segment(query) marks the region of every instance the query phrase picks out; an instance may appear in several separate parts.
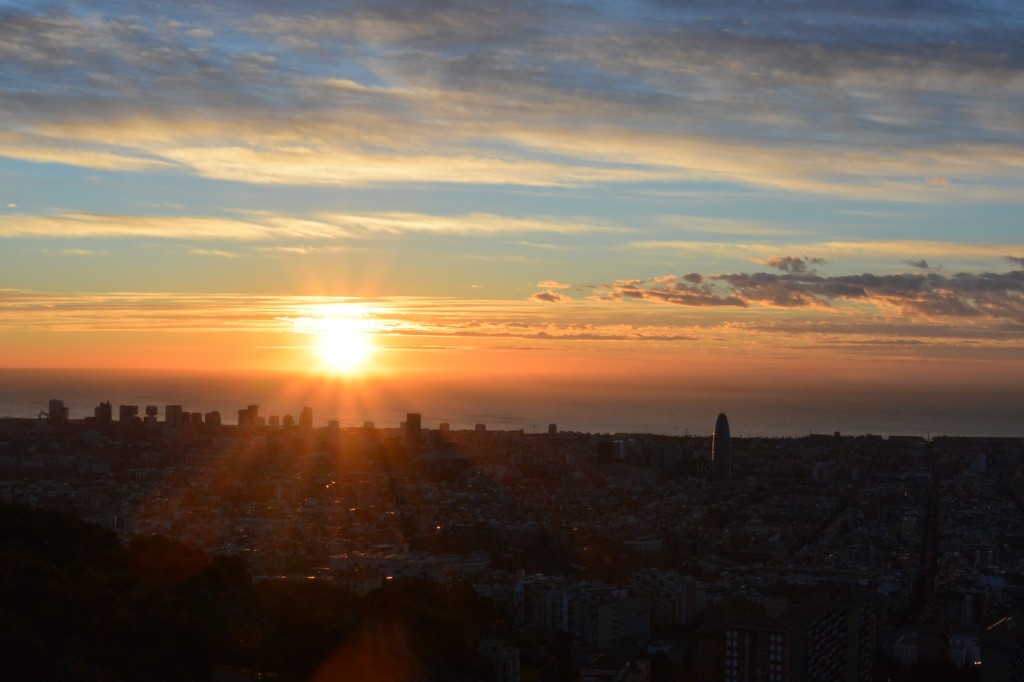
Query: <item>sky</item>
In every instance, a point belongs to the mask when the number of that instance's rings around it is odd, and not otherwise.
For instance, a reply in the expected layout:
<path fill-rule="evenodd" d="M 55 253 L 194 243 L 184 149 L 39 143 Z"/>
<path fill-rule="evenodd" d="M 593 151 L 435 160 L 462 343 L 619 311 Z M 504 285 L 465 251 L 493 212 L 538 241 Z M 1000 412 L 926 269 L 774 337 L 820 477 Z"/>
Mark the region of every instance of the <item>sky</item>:
<path fill-rule="evenodd" d="M 804 385 L 840 380 L 861 385 L 1020 385 L 1024 373 L 1024 5 L 1013 1 L 816 2 L 446 2 L 192 2 L 0 2 L 0 367 L 324 371 L 323 341 L 340 320 L 354 321 L 375 349 L 363 370 L 392 375 L 583 377 Z"/>

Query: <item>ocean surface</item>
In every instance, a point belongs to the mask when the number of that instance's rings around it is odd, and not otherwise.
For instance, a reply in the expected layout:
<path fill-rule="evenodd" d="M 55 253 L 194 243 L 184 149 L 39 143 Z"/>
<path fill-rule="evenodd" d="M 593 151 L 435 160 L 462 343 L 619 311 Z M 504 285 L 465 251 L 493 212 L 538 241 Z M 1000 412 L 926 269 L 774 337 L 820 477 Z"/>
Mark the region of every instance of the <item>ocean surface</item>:
<path fill-rule="evenodd" d="M 260 416 L 298 414 L 304 406 L 312 407 L 316 426 L 338 419 L 344 428 L 372 421 L 380 428 L 397 427 L 408 412 L 421 412 L 424 428 L 447 422 L 454 429 L 469 429 L 484 423 L 489 430 L 545 431 L 552 422 L 561 430 L 597 433 L 636 433 L 709 435 L 719 412 L 726 412 L 735 436 L 798 436 L 815 433 L 939 436 L 1024 436 L 1024 391 L 1008 388 L 949 386 L 878 388 L 844 385 L 798 390 L 768 386 L 680 386 L 600 382 L 506 382 L 483 384 L 440 379 L 418 381 L 380 380 L 359 382 L 268 374 L 244 376 L 131 372 L 0 369 L 0 417 L 32 418 L 47 409 L 50 398 L 63 399 L 73 420 L 89 416 L 101 401 L 111 401 L 116 419 L 118 404 L 158 406 L 161 421 L 165 404 L 181 404 L 186 412 L 220 410 L 224 424 L 237 423 L 237 410 L 257 403 Z"/>

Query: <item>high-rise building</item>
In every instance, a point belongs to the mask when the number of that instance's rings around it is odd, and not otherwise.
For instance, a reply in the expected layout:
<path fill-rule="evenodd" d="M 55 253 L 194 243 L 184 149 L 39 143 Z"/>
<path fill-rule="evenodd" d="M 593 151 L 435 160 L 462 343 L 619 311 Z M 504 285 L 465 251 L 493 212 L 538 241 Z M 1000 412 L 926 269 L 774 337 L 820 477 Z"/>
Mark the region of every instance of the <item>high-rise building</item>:
<path fill-rule="evenodd" d="M 94 416 L 98 427 L 109 427 L 112 422 L 112 404 L 108 401 L 99 404 L 94 410 Z"/>
<path fill-rule="evenodd" d="M 124 424 L 134 421 L 134 419 L 138 417 L 139 409 L 137 405 L 129 405 L 121 404 L 119 407 L 119 421 Z"/>
<path fill-rule="evenodd" d="M 409 448 L 410 454 L 415 456 L 420 454 L 420 433 L 422 429 L 423 417 L 419 412 L 411 412 L 406 415 L 406 444 Z"/>
<path fill-rule="evenodd" d="M 64 401 L 59 399 L 51 399 L 48 404 L 47 421 L 52 424 L 58 424 L 67 422 L 69 418 L 69 408 L 64 405 Z"/>
<path fill-rule="evenodd" d="M 730 480 L 732 475 L 731 467 L 730 434 L 729 424 L 725 414 L 720 412 L 715 425 L 712 442 L 712 477 L 717 480 Z"/>
<path fill-rule="evenodd" d="M 406 444 L 409 452 L 413 455 L 418 455 L 421 448 L 421 413 L 407 413 L 406 426 Z"/>
<path fill-rule="evenodd" d="M 165 427 L 169 429 L 178 429 L 181 425 L 181 417 L 183 410 L 181 405 L 165 405 Z"/>
<path fill-rule="evenodd" d="M 311 430 L 313 427 L 313 415 L 312 408 L 308 407 L 303 407 L 300 414 L 299 421 L 299 428 L 305 430 Z"/>

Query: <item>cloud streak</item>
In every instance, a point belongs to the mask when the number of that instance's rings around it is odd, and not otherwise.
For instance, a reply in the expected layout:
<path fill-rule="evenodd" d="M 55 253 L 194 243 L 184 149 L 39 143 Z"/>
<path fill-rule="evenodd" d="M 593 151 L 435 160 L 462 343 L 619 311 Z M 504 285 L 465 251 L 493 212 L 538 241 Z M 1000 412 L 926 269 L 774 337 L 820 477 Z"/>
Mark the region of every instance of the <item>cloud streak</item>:
<path fill-rule="evenodd" d="M 377 235 L 420 234 L 484 235 L 508 233 L 546 233 L 569 234 L 626 232 L 626 228 L 604 225 L 596 221 L 550 217 L 523 218 L 481 213 L 462 215 L 437 215 L 391 212 L 346 214 L 320 213 L 301 216 L 251 211 L 229 216 L 108 215 L 87 213 L 70 213 L 50 215 L 0 215 L 0 237 L 93 238 L 132 237 L 163 239 L 213 239 L 239 242 L 290 239 L 322 240 L 343 239 L 362 239 Z"/>
<path fill-rule="evenodd" d="M 923 256 L 936 260 L 949 259 L 967 259 L 988 260 L 1005 258 L 1008 251 L 1024 249 L 1024 245 L 1008 244 L 974 243 L 959 241 L 931 241 L 904 239 L 898 240 L 865 240 L 861 241 L 843 240 L 780 244 L 772 244 L 764 242 L 744 242 L 668 240 L 629 241 L 626 247 L 646 251 L 656 251 L 695 256 L 706 255 L 747 258 L 762 263 L 765 254 L 786 250 L 815 254 L 814 258 L 830 260 L 847 259 L 862 257 L 890 259 L 894 257 L 903 259 L 916 260 Z"/>
<path fill-rule="evenodd" d="M 578 348 L 644 350 L 651 358 L 682 346 L 692 352 L 773 355 L 844 349 L 859 353 L 875 349 L 917 354 L 956 353 L 962 358 L 987 352 L 1019 351 L 1024 325 L 1021 315 L 997 317 L 981 311 L 967 316 L 924 314 L 895 319 L 869 315 L 857 308 L 842 314 L 819 306 L 808 315 L 792 316 L 789 309 L 751 300 L 702 291 L 702 287 L 722 286 L 722 280 L 693 273 L 679 278 L 664 277 L 651 284 L 637 281 L 604 288 L 610 301 L 574 300 L 558 305 L 538 305 L 536 299 L 517 301 L 395 297 L 370 299 L 346 297 L 120 292 L 72 295 L 13 289 L 0 290 L 0 327 L 5 333 L 164 334 L 169 328 L 183 334 L 243 334 L 259 346 L 295 346 L 323 318 L 358 315 L 382 348 L 492 348 L 504 339 L 512 347 Z M 617 302 L 633 298 L 674 304 L 682 315 L 653 312 L 645 306 L 622 306 Z M 998 275 L 965 281 L 965 290 L 998 292 Z M 807 308 L 788 290 L 781 302 Z M 907 289 L 889 280 L 890 299 Z M 756 295 L 766 300 L 769 291 L 763 290 Z"/>

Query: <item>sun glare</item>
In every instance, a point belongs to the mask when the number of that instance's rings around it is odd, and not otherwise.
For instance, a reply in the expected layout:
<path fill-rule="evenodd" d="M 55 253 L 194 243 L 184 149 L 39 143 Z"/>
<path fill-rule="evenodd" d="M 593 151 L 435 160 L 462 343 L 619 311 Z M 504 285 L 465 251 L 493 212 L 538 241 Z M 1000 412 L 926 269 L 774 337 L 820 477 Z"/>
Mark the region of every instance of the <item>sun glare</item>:
<path fill-rule="evenodd" d="M 365 370 L 374 349 L 366 323 L 359 318 L 326 318 L 319 324 L 317 350 L 326 370 L 336 373 L 351 374 Z"/>

